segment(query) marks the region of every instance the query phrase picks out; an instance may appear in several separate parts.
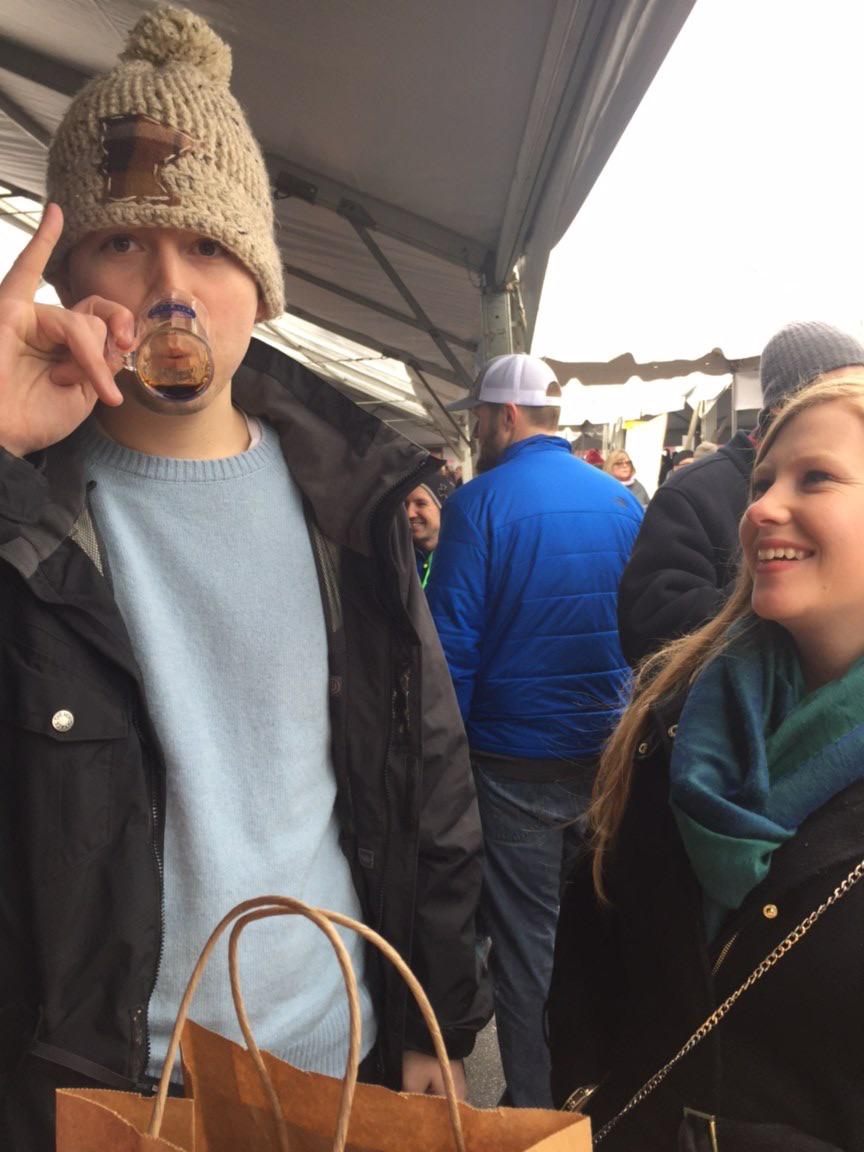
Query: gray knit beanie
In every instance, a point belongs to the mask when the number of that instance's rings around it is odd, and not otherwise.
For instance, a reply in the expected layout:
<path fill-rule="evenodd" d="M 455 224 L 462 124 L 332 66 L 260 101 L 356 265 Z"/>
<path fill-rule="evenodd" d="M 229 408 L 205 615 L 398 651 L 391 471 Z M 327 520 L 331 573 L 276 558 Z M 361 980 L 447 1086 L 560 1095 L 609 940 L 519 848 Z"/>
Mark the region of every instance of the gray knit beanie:
<path fill-rule="evenodd" d="M 759 434 L 764 435 L 772 420 L 772 409 L 776 409 L 784 400 L 823 374 L 845 367 L 864 365 L 864 345 L 850 335 L 822 322 L 810 321 L 787 324 L 770 339 L 763 350 L 760 363 L 760 377 L 762 389 L 762 409 L 759 415 Z"/>
<path fill-rule="evenodd" d="M 448 476 L 440 473 L 432 479 L 421 484 L 420 487 L 424 488 L 436 505 L 440 509 L 449 496 L 455 491 L 456 487 L 455 482 Z"/>
<path fill-rule="evenodd" d="M 69 250 L 89 233 L 115 227 L 169 227 L 197 232 L 219 242 L 251 272 L 259 285 L 266 318 L 276 317 L 284 308 L 281 260 L 274 238 L 272 194 L 262 155 L 239 105 L 229 90 L 231 51 L 201 17 L 185 9 L 165 6 L 144 13 L 133 30 L 118 64 L 110 73 L 92 79 L 74 99 L 55 134 L 49 150 L 47 195 L 64 209 L 64 230 L 45 275 L 51 281 Z"/>

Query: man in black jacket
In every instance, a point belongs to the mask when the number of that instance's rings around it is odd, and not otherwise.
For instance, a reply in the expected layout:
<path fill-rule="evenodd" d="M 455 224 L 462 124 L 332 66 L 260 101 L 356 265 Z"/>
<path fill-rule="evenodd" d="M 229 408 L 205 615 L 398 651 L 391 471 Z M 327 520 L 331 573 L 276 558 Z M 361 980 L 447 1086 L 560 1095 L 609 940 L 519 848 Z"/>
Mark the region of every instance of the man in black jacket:
<path fill-rule="evenodd" d="M 142 17 L 119 66 L 76 97 L 54 140 L 49 161 L 49 200 L 40 228 L 0 289 L 0 1147 L 30 1152 L 53 1149 L 53 1090 L 60 1086 L 145 1087 L 158 1070 L 176 994 L 210 926 L 239 898 L 282 892 L 357 915 L 382 932 L 412 964 L 438 1013 L 456 1078 L 490 1007 L 476 974 L 474 913 L 482 872 L 480 829 L 465 740 L 447 668 L 419 584 L 402 501 L 441 466 L 300 366 L 250 338 L 254 321 L 282 311 L 282 286 L 264 163 L 228 86 L 228 50 L 198 16 L 162 8 Z M 270 1048 L 302 1065 L 340 1074 L 348 1043 L 336 964 L 285 925 L 243 945 L 260 1000 L 250 999 Z M 368 1074 L 416 1092 L 438 1091 L 441 1078 L 425 1028 L 396 978 L 354 949 L 367 1030 Z M 177 333 L 200 301 L 209 311 L 211 372 L 191 386 L 187 348 Z M 134 320 L 173 316 L 171 329 L 140 378 L 121 370 L 135 345 Z M 227 983 L 218 976 L 198 1008 L 221 1032 L 232 1028 Z M 46 268 L 66 307 L 35 305 L 32 297 Z"/>
<path fill-rule="evenodd" d="M 864 347 L 857 339 L 822 322 L 790 323 L 773 336 L 763 350 L 760 364 L 763 404 L 755 437 L 740 431 L 716 453 L 670 475 L 651 500 L 619 588 L 618 607 L 619 634 L 625 658 L 634 666 L 672 639 L 690 632 L 715 615 L 732 590 L 738 567 L 738 524 L 748 500 L 750 477 L 759 436 L 763 435 L 784 399 L 819 376 L 850 366 L 864 364 Z"/>

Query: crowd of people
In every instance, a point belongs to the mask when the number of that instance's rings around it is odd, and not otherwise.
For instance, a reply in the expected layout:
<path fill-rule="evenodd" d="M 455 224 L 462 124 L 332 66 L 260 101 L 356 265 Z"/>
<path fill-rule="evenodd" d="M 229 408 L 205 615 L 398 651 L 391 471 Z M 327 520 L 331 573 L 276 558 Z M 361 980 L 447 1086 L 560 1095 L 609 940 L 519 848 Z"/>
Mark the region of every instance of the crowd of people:
<path fill-rule="evenodd" d="M 93 79 L 71 103 L 51 142 L 44 218 L 0 288 L 0 1143 L 13 1152 L 47 1152 L 54 1147 L 54 1091 L 67 1086 L 151 1092 L 188 974 L 210 929 L 237 900 L 279 891 L 365 920 L 409 959 L 437 1012 L 458 1091 L 465 1095 L 464 1060 L 494 1009 L 510 1106 L 584 1108 L 599 1142 L 618 1152 L 860 1152 L 864 1147 L 861 953 L 864 781 L 864 544 L 864 347 L 851 336 L 814 321 L 784 327 L 763 350 L 760 425 L 699 459 L 687 451 L 650 501 L 625 450 L 586 463 L 558 433 L 562 388 L 544 361 L 521 353 L 491 359 L 464 400 L 480 453 L 471 482 L 386 427 L 300 364 L 251 338 L 254 325 L 285 306 L 269 184 L 262 155 L 230 90 L 230 51 L 198 15 L 168 7 L 142 15 L 114 71 Z M 242 957 L 252 1026 L 262 1046 L 305 1069 L 341 1076 L 348 1051 L 348 1016 L 337 967 L 308 924 L 278 921 L 251 932 Z M 396 976 L 349 939 L 360 988 L 363 1080 L 411 1092 L 440 1093 L 444 1085 L 427 1030 Z M 208 373 L 191 386 L 185 344 L 170 334 L 141 369 L 139 317 L 195 316 L 196 301 L 209 313 Z M 193 1009 L 201 1024 L 240 1040 L 228 983 L 214 965 Z M 61 307 L 33 302 L 43 276 L 57 288 Z"/>
<path fill-rule="evenodd" d="M 570 1106 L 589 1111 L 600 1139 L 612 1149 L 836 1150 L 864 1147 L 864 1101 L 858 1039 L 862 1012 L 856 920 L 864 907 L 864 854 L 861 841 L 864 635 L 857 543 L 864 504 L 864 345 L 826 324 L 789 324 L 769 341 L 760 358 L 764 403 L 756 430 L 709 449 L 670 475 L 641 517 L 626 451 L 612 451 L 601 474 L 554 434 L 554 378 L 541 360 L 517 355 L 493 359 L 463 407 L 476 409 L 482 474 L 447 503 L 439 530 L 437 567 L 427 590 L 466 725 L 486 851 L 479 925 L 491 938 L 490 970 L 508 1101 L 519 1106 Z M 636 676 L 621 679 L 625 656 Z"/>

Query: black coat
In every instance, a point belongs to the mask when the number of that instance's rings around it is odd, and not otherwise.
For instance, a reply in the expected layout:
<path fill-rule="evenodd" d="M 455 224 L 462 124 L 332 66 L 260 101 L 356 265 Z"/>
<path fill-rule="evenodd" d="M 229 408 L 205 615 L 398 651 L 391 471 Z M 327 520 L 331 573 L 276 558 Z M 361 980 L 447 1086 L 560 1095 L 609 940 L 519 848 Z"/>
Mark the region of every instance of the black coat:
<path fill-rule="evenodd" d="M 623 574 L 618 595 L 618 621 L 622 650 L 631 666 L 658 649 L 664 642 L 690 632 L 715 615 L 731 591 L 737 571 L 739 521 L 747 503 L 755 449 L 747 433 L 741 432 L 716 452 L 670 475 L 649 503 L 631 556 Z"/>
<path fill-rule="evenodd" d="M 725 924 L 711 949 L 705 944 L 701 893 L 668 806 L 668 766 L 678 709 L 674 705 L 655 712 L 652 737 L 640 746 L 628 807 L 608 872 L 609 906 L 601 907 L 593 894 L 589 859 L 583 859 L 564 887 L 549 1005 L 553 1095 L 559 1106 L 578 1085 L 600 1084 L 587 1106 L 596 1133 L 668 1059 L 783 938 L 827 898 L 864 855 L 864 782 L 852 786 L 814 813 L 774 855 L 770 873 Z M 721 1024 L 681 1061 L 663 1084 L 614 1129 L 600 1146 L 609 1152 L 673 1152 L 684 1106 L 733 1120 L 788 1126 L 792 1132 L 781 1146 L 793 1152 L 807 1135 L 846 1152 L 864 1152 L 864 880 L 860 881 L 773 969 L 743 995 Z"/>
<path fill-rule="evenodd" d="M 148 1057 L 147 1010 L 161 949 L 161 852 L 165 811 L 164 767 L 133 652 L 103 565 L 72 441 L 47 452 L 39 467 L 0 453 L 0 1149 L 53 1148 L 49 1134 L 33 1135 L 53 1112 L 52 1083 L 132 1088 L 145 1071 Z M 327 624 L 331 742 L 341 836 L 367 922 L 381 931 L 412 964 L 439 1016 L 451 1056 L 465 1056 L 489 1013 L 488 997 L 476 976 L 474 917 L 482 870 L 480 826 L 464 733 L 449 675 L 419 582 L 402 499 L 440 464 L 382 425 L 301 366 L 254 342 L 234 385 L 242 409 L 276 425 L 294 478 L 304 494 Z M 399 1083 L 402 1046 L 430 1050 L 429 1038 L 398 977 L 369 963 L 388 1080 Z M 74 713 L 74 727 L 56 731 L 51 720 L 61 708 Z"/>

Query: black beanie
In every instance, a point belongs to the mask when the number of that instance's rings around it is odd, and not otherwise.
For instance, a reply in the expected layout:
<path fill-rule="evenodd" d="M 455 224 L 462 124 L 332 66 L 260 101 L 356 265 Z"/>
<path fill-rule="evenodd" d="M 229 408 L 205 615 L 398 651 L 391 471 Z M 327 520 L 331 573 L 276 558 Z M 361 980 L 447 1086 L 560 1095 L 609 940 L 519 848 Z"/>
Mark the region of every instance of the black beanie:
<path fill-rule="evenodd" d="M 420 486 L 425 489 L 438 507 L 441 508 L 446 499 L 455 491 L 456 485 L 450 477 L 440 473 L 432 479 L 422 483 Z"/>
<path fill-rule="evenodd" d="M 822 322 L 810 321 L 787 324 L 770 339 L 763 350 L 760 363 L 760 378 L 762 389 L 762 409 L 759 415 L 759 433 L 763 436 L 772 420 L 772 409 L 776 408 L 788 397 L 821 375 L 844 367 L 864 365 L 864 345 L 850 335 Z"/>

